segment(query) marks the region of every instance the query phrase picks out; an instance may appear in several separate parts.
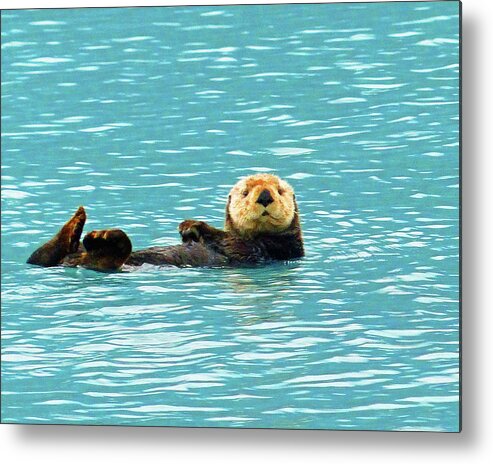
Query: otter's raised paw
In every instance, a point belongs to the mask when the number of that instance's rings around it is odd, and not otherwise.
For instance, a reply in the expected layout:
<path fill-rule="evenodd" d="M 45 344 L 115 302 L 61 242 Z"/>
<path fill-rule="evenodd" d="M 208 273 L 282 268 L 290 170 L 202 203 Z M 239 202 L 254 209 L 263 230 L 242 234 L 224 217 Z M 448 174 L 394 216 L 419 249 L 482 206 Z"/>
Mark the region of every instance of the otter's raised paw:
<path fill-rule="evenodd" d="M 62 228 L 59 234 L 61 239 L 65 240 L 68 251 L 68 254 L 77 252 L 79 245 L 80 239 L 82 232 L 86 219 L 86 214 L 84 209 L 81 205 L 74 215 Z"/>
<path fill-rule="evenodd" d="M 60 264 L 66 256 L 78 252 L 80 238 L 86 219 L 86 214 L 84 209 L 81 205 L 70 220 L 66 222 L 57 234 L 49 241 L 40 247 L 28 258 L 27 263 L 48 267 Z"/>
<path fill-rule="evenodd" d="M 193 241 L 198 242 L 202 236 L 204 231 L 204 228 L 208 225 L 202 221 L 190 220 L 186 220 L 181 222 L 178 229 L 184 243 Z"/>

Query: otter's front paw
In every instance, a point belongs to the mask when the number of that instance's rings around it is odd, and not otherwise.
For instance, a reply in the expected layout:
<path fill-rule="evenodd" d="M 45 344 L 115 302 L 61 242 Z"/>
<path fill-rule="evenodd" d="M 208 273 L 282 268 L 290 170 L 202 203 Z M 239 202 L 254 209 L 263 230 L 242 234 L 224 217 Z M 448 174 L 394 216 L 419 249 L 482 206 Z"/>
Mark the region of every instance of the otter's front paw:
<path fill-rule="evenodd" d="M 204 229 L 207 225 L 202 221 L 190 220 L 186 220 L 181 222 L 178 229 L 184 243 L 193 241 L 198 242 L 203 235 Z"/>

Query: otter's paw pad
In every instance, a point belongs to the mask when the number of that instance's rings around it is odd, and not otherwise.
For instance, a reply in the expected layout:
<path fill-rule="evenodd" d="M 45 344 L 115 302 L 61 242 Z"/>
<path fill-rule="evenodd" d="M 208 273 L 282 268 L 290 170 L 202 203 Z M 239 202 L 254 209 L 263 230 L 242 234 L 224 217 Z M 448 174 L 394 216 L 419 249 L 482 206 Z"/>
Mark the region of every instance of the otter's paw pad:
<path fill-rule="evenodd" d="M 182 238 L 182 242 L 187 242 L 194 241 L 198 242 L 201 237 L 201 229 L 204 223 L 201 221 L 190 220 L 186 220 L 181 222 L 179 226 L 179 232 Z"/>
<path fill-rule="evenodd" d="M 90 232 L 84 237 L 83 244 L 85 248 L 88 252 L 106 251 L 121 254 L 129 254 L 131 251 L 131 243 L 126 233 L 118 229 L 111 229 L 107 230 L 95 231 Z"/>

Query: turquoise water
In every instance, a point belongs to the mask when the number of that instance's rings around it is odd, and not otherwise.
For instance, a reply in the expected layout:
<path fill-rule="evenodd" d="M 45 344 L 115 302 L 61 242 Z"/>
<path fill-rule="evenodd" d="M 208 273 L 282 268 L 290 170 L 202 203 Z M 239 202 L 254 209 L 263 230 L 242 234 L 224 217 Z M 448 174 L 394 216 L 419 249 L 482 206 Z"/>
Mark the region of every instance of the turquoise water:
<path fill-rule="evenodd" d="M 459 424 L 459 233 L 458 2 L 2 11 L 2 418 L 3 422 L 341 429 L 458 431 Z M 40 243 L 50 238 L 79 205 L 87 207 L 87 230 L 119 226 L 130 234 L 135 248 L 178 243 L 177 225 L 185 218 L 203 219 L 218 227 L 222 224 L 226 195 L 238 178 L 257 172 L 275 172 L 290 182 L 297 193 L 307 253 L 303 260 L 251 269 L 188 269 L 144 267 L 134 272 L 102 274 L 82 269 L 36 268 L 24 262 Z"/>

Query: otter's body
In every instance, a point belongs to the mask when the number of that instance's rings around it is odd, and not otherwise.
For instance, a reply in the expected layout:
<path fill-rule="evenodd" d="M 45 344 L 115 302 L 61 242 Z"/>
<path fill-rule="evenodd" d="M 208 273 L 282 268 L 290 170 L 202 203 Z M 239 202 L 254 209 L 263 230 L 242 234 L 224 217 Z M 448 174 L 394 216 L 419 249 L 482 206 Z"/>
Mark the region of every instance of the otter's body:
<path fill-rule="evenodd" d="M 131 253 L 124 265 L 135 266 L 140 266 L 144 264 L 159 265 L 187 266 L 194 267 L 223 266 L 228 265 L 228 261 L 224 256 L 217 253 L 200 243 L 195 242 L 163 247 L 152 247 L 137 251 Z"/>
<path fill-rule="evenodd" d="M 226 209 L 225 230 L 215 228 L 202 221 L 188 220 L 182 222 L 179 227 L 183 244 L 164 247 L 153 247 L 133 252 L 129 237 L 122 231 L 115 228 L 87 233 L 81 245 L 80 238 L 86 218 L 84 208 L 80 207 L 74 215 L 51 240 L 36 250 L 26 262 L 43 266 L 63 265 L 68 266 L 80 266 L 101 271 L 112 271 L 120 269 L 123 265 L 140 266 L 144 264 L 200 267 L 209 266 L 230 266 L 253 265 L 279 260 L 291 260 L 305 256 L 297 206 L 291 186 L 274 175 L 261 174 L 248 177 L 237 183 L 230 192 Z"/>
<path fill-rule="evenodd" d="M 125 265 L 138 266 L 145 263 L 157 265 L 171 264 L 177 266 L 190 266 L 194 267 L 205 266 L 235 266 L 260 264 L 272 261 L 297 259 L 303 256 L 303 250 L 302 243 L 296 234 L 287 233 L 274 236 L 266 235 L 253 239 L 245 239 L 215 228 L 216 234 L 213 238 L 210 234 L 206 239 L 199 242 L 193 241 L 179 245 L 164 247 L 153 247 L 131 253 Z M 212 228 L 204 223 L 202 225 Z"/>

